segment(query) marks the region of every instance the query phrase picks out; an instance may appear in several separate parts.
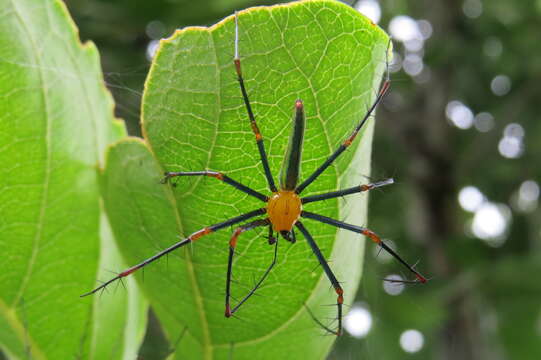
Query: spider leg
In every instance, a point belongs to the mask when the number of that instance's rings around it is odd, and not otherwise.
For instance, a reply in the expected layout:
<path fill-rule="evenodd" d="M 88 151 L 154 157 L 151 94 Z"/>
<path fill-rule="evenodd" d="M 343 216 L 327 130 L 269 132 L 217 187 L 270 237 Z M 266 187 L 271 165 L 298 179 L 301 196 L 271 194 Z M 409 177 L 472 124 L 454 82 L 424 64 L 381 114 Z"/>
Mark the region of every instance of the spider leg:
<path fill-rule="evenodd" d="M 383 242 L 379 236 L 372 231 L 366 228 L 346 223 L 321 215 L 305 211 L 302 210 L 301 217 L 312 219 L 320 222 L 361 234 L 368 237 L 374 242 L 380 246 L 391 255 L 401 263 L 411 272 L 414 274 L 418 282 L 424 283 L 428 280 L 413 268 L 414 267 L 410 265 L 405 261 L 392 249 Z"/>
<path fill-rule="evenodd" d="M 234 63 L 237 75 L 237 77 L 250 122 L 251 127 L 255 137 L 262 164 L 269 188 L 272 192 L 276 192 L 277 190 L 269 165 L 267 156 L 264 145 L 263 138 L 257 125 L 255 117 L 253 113 L 242 75 L 241 67 L 241 63 L 239 55 L 239 42 L 238 19 L 237 13 L 235 13 L 235 54 Z"/>
<path fill-rule="evenodd" d="M 364 184 L 357 186 L 341 190 L 320 194 L 305 197 L 301 199 L 302 203 L 305 204 L 312 202 L 320 201 L 352 194 L 371 190 L 380 187 L 387 185 L 393 184 L 394 180 L 391 178 L 368 184 Z"/>
<path fill-rule="evenodd" d="M 276 243 L 277 239 L 278 238 L 274 237 L 272 226 L 269 226 L 269 230 L 268 241 L 269 245 Z"/>
<path fill-rule="evenodd" d="M 314 254 L 317 258 L 325 273 L 335 290 L 337 294 L 338 324 L 338 329 L 334 331 L 325 326 L 319 321 L 315 321 L 321 326 L 327 331 L 338 336 L 342 335 L 342 317 L 343 295 L 343 290 L 339 282 L 330 268 L 327 262 L 316 243 L 311 235 L 301 222 L 297 220 L 296 226 L 306 239 Z M 312 313 L 310 312 L 311 316 L 315 319 Z"/>
<path fill-rule="evenodd" d="M 261 208 L 256 210 L 249 212 L 227 220 L 204 228 L 193 233 L 186 238 L 161 251 L 155 255 L 147 259 L 142 262 L 123 271 L 115 277 L 109 280 L 98 287 L 84 294 L 80 295 L 80 297 L 84 297 L 93 294 L 98 291 L 105 288 L 110 284 L 129 275 L 151 263 L 165 255 L 177 249 L 193 242 L 204 236 L 229 226 L 266 213 L 266 208 Z"/>
<path fill-rule="evenodd" d="M 187 176 L 206 176 L 210 177 L 215 178 L 222 181 L 247 194 L 257 198 L 262 201 L 267 202 L 269 197 L 248 187 L 234 180 L 228 176 L 220 172 L 212 171 L 196 171 L 194 172 L 166 172 L 161 182 L 166 183 L 170 179 L 174 177 Z"/>
<path fill-rule="evenodd" d="M 272 262 L 260 279 L 244 298 L 240 300 L 236 306 L 231 309 L 230 303 L 231 291 L 232 262 L 239 235 L 246 231 L 250 230 L 257 227 L 269 225 L 270 223 L 269 219 L 259 219 L 239 227 L 235 230 L 230 241 L 226 286 L 225 311 L 225 316 L 229 317 L 239 309 L 241 305 L 251 297 L 261 285 L 268 275 L 276 263 L 278 243 L 276 239 L 275 244 L 275 248 Z"/>
<path fill-rule="evenodd" d="M 297 239 L 296 240 L 296 235 L 294 229 L 292 229 L 291 232 L 291 243 L 296 243 Z"/>
<path fill-rule="evenodd" d="M 360 121 L 349 136 L 327 159 L 323 164 L 319 167 L 303 182 L 295 189 L 296 193 L 299 194 L 308 186 L 340 156 L 352 143 L 354 141 L 360 130 L 373 113 L 378 104 L 380 103 L 390 87 L 389 66 L 389 62 L 387 57 L 391 42 L 391 40 L 389 40 L 386 53 L 386 77 L 382 84 L 377 96 L 365 115 Z"/>

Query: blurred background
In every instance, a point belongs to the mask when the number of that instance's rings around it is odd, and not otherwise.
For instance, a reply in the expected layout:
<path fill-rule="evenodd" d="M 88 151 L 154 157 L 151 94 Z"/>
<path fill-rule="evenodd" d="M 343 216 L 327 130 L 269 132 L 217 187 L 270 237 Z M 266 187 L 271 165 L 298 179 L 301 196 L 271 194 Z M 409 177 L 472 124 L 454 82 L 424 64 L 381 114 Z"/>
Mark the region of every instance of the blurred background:
<path fill-rule="evenodd" d="M 359 292 L 346 319 L 346 335 L 338 339 L 328 359 L 541 359 L 541 279 L 541 234 L 539 200 L 541 133 L 539 102 L 541 98 L 541 47 L 537 47 L 541 21 L 541 0 L 445 0 L 360 0 L 353 5 L 389 33 L 394 38 L 394 57 L 391 67 L 392 89 L 378 110 L 372 176 L 376 180 L 394 176 L 396 184 L 371 194 L 370 227 L 382 235 L 405 259 L 419 259 L 418 269 L 432 279 L 427 286 L 414 286 L 381 281 L 384 277 L 405 278 L 394 261 L 368 244 L 364 274 Z M 237 10 L 256 5 L 268 5 L 278 1 L 218 0 L 106 0 L 65 0 L 84 40 L 92 39 L 99 48 L 106 80 L 115 98 L 117 115 L 126 120 L 130 134 L 140 136 L 139 109 L 144 80 L 159 39 L 170 35 L 175 29 L 191 25 L 210 25 Z M 146 359 L 163 359 L 170 349 L 157 324 L 152 321 L 140 355 Z"/>

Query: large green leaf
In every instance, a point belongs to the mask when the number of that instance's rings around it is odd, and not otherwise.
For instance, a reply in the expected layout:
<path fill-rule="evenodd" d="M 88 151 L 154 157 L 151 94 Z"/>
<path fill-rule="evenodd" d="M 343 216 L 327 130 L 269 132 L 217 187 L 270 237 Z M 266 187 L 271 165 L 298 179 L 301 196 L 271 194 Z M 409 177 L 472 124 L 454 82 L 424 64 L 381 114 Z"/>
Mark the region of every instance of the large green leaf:
<path fill-rule="evenodd" d="M 104 177 L 106 206 L 116 238 L 127 262 L 135 264 L 177 241 L 177 236 L 185 236 L 203 227 L 265 205 L 211 178 L 182 179 L 174 189 L 158 183 L 163 170 L 219 170 L 260 191 L 268 193 L 254 139 L 242 100 L 233 65 L 234 43 L 234 21 L 230 17 L 210 28 L 187 28 L 162 41 L 147 81 L 143 102 L 143 129 L 151 151 L 141 142 L 134 140 L 117 144 L 110 152 Z M 335 1 L 313 1 L 242 11 L 239 16 L 240 50 L 246 83 L 269 155 L 271 170 L 277 175 L 288 139 L 295 98 L 303 98 L 306 110 L 307 120 L 302 173 L 308 175 L 343 141 L 366 112 L 377 91 L 384 68 L 388 39 L 384 32 L 351 8 Z M 279 241 L 278 262 L 262 289 L 239 310 L 237 318 L 225 319 L 224 298 L 229 231 L 225 230 L 202 238 L 192 246 L 171 255 L 168 260 L 153 264 L 138 279 L 163 325 L 171 344 L 181 337 L 176 346 L 176 358 L 193 359 L 228 358 L 232 352 L 235 359 L 316 358 L 323 358 L 334 337 L 321 337 L 322 331 L 310 318 L 302 304 L 307 303 L 321 320 L 336 317 L 336 307 L 320 305 L 336 303 L 336 295 L 300 233 L 296 245 Z M 352 299 L 360 279 L 364 239 L 306 219 L 306 223 L 345 289 L 346 303 Z M 353 186 L 364 180 L 360 175 L 369 175 L 372 121 L 355 144 L 309 188 L 306 194 Z M 240 239 L 234 266 L 233 297 L 240 299 L 271 262 L 273 249 L 267 243 L 263 231 L 252 231 Z M 309 210 L 358 224 L 366 221 L 366 195 L 356 195 L 345 201 L 333 200 L 307 206 Z"/>
<path fill-rule="evenodd" d="M 114 119 L 112 98 L 104 87 L 98 54 L 93 44 L 80 45 L 75 27 L 61 1 L 0 0 L 0 149 L 0 286 L 0 347 L 9 358 L 56 359 L 119 359 L 131 357 L 142 338 L 146 318 L 144 301 L 137 297 L 135 282 L 128 284 L 129 292 L 117 296 L 82 300 L 78 296 L 96 283 L 98 265 L 101 269 L 100 277 L 106 276 L 103 270 L 120 261 L 105 217 L 101 208 L 97 168 L 103 166 L 105 147 L 125 134 L 122 124 Z M 100 247 L 104 255 L 98 264 Z"/>

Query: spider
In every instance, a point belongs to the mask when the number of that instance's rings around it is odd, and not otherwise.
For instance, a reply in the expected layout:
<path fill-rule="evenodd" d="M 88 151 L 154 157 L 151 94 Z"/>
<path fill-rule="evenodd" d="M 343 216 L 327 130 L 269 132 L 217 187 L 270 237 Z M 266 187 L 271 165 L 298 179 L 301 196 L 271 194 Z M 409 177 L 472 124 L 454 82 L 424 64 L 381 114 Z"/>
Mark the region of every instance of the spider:
<path fill-rule="evenodd" d="M 343 311 L 344 293 L 340 284 L 311 234 L 300 219 L 306 218 L 364 235 L 377 244 L 400 262 L 415 276 L 415 280 L 402 282 L 425 283 L 427 279 L 400 257 L 395 251 L 385 244 L 377 234 L 367 228 L 350 224 L 331 218 L 304 210 L 303 206 L 312 202 L 321 201 L 367 191 L 394 183 L 391 179 L 361 185 L 345 189 L 305 197 L 301 197 L 302 192 L 311 184 L 352 144 L 359 132 L 370 117 L 389 89 L 390 83 L 388 75 L 367 112 L 350 134 L 342 143 L 307 179 L 299 183 L 301 159 L 305 124 L 305 116 L 303 102 L 299 99 L 295 101 L 293 125 L 277 186 L 270 169 L 262 134 L 259 129 L 252 109 L 243 78 L 239 53 L 239 31 L 238 16 L 235 12 L 235 43 L 234 64 L 238 82 L 252 131 L 256 142 L 270 195 L 263 194 L 235 180 L 220 171 L 166 172 L 161 183 L 166 183 L 176 177 L 210 177 L 224 182 L 237 190 L 262 201 L 265 205 L 260 208 L 203 228 L 140 263 L 125 270 L 103 284 L 81 296 L 90 295 L 127 276 L 175 250 L 198 240 L 204 236 L 250 219 L 261 217 L 236 227 L 229 242 L 229 250 L 227 267 L 225 301 L 225 316 L 230 317 L 255 293 L 265 280 L 276 263 L 279 236 L 291 243 L 296 243 L 295 227 L 303 235 L 337 294 L 337 329 L 333 330 L 318 321 L 308 308 L 309 313 L 319 325 L 332 334 L 341 335 Z M 242 233 L 260 227 L 268 227 L 268 243 L 275 246 L 273 260 L 254 287 L 235 305 L 231 306 L 231 285 L 233 258 L 239 237 Z"/>

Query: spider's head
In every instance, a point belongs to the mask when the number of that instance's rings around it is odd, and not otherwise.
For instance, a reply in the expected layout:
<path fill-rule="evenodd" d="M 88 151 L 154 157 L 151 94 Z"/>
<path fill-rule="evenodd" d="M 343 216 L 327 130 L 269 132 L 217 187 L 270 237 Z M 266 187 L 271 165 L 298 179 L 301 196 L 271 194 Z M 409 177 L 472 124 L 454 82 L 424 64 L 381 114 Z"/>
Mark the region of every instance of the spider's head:
<path fill-rule="evenodd" d="M 286 240 L 292 243 L 294 243 L 296 242 L 296 238 L 294 236 L 291 231 L 283 230 L 281 231 L 280 232 L 281 236 Z"/>

